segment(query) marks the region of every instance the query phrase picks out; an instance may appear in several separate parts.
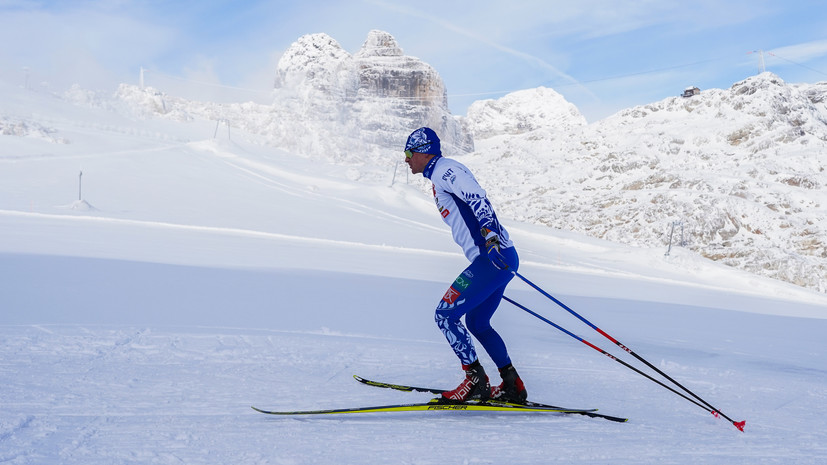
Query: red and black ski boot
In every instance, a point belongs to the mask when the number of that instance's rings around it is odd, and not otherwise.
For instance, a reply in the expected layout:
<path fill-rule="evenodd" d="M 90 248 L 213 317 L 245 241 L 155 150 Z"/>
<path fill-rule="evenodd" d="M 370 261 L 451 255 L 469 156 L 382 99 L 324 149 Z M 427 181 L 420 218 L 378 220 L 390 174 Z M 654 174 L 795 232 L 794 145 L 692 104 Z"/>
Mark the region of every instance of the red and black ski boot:
<path fill-rule="evenodd" d="M 521 379 L 512 364 L 509 364 L 499 369 L 503 382 L 498 386 L 491 388 L 490 398 L 494 400 L 513 403 L 525 404 L 527 399 L 527 391 Z"/>
<path fill-rule="evenodd" d="M 462 367 L 465 372 L 466 377 L 455 390 L 442 392 L 442 399 L 445 401 L 463 402 L 473 399 L 483 401 L 488 400 L 491 390 L 489 384 L 488 378 L 480 362 L 478 360 L 469 365 L 463 365 Z"/>

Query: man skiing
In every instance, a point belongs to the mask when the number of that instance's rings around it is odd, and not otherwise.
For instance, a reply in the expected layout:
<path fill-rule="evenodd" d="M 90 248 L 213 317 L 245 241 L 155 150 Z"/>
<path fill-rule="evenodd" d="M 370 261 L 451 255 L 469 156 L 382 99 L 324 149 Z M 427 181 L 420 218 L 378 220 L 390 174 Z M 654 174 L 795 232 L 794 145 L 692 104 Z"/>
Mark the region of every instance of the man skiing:
<path fill-rule="evenodd" d="M 423 126 L 409 135 L 405 148 L 406 162 L 414 174 L 421 173 L 432 182 L 436 205 L 443 219 L 451 228 L 453 237 L 471 263 L 453 282 L 436 308 L 435 320 L 461 362 L 466 377 L 456 389 L 442 393 L 443 400 L 460 402 L 472 399 L 486 400 L 491 399 L 521 403 L 527 400 L 527 390 L 512 364 L 503 340 L 490 324 L 490 319 L 500 303 L 505 289 L 519 265 L 518 256 L 506 230 L 501 226 L 485 192 L 467 167 L 456 161 L 442 156 L 439 137 L 432 129 Z M 498 367 L 502 380 L 501 384 L 491 388 L 486 374 L 477 356 L 471 334 L 477 339 Z M 465 326 L 459 319 L 465 314 Z"/>

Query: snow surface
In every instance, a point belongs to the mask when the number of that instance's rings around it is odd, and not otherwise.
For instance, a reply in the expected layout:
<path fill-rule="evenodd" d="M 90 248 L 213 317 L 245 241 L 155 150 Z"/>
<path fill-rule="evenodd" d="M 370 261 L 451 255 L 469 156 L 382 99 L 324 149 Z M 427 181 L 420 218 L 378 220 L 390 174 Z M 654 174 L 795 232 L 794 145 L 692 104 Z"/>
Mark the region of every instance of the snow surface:
<path fill-rule="evenodd" d="M 462 378 L 458 363 L 433 321 L 433 309 L 445 289 L 466 264 L 420 183 L 397 173 L 396 182 L 360 179 L 351 165 L 334 165 L 267 146 L 265 138 L 234 127 L 229 137 L 207 118 L 153 118 L 117 104 L 78 105 L 54 96 L 28 92 L 0 83 L 0 118 L 18 129 L 0 136 L 0 462 L 16 464 L 373 463 L 444 464 L 462 463 L 821 464 L 827 457 L 827 367 L 824 363 L 827 299 L 824 294 L 733 269 L 676 246 L 667 258 L 663 248 L 632 247 L 502 217 L 521 253 L 522 273 L 736 420 L 747 420 L 745 433 L 505 302 L 494 319 L 534 400 L 575 407 L 599 407 L 603 413 L 630 417 L 625 425 L 586 417 L 539 414 L 410 413 L 278 418 L 252 412 L 250 405 L 271 409 L 330 408 L 423 401 L 430 396 L 375 389 L 355 383 L 352 374 L 393 382 L 452 387 Z M 521 282 L 514 282 L 506 294 L 619 357 L 620 350 Z M 482 362 L 493 375 L 495 367 L 485 355 Z M 77 196 L 82 170 L 82 200 Z"/>

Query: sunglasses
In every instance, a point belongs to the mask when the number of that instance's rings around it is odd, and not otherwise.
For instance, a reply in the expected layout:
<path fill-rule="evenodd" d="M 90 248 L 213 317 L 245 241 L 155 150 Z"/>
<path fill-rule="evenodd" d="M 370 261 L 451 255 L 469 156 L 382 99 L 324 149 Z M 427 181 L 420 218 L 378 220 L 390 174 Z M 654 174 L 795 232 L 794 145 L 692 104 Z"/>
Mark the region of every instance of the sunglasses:
<path fill-rule="evenodd" d="M 421 144 L 405 151 L 406 158 L 412 158 L 413 152 L 414 150 L 425 146 L 430 144 L 432 142 L 428 142 Z"/>

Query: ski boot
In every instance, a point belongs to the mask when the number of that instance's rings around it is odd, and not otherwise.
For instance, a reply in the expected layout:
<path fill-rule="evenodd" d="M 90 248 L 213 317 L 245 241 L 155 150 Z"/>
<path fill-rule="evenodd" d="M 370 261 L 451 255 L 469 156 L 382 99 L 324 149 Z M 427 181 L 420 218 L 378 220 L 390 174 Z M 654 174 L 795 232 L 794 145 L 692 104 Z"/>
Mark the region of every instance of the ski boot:
<path fill-rule="evenodd" d="M 493 400 L 521 404 L 525 404 L 527 399 L 527 391 L 521 379 L 512 364 L 509 364 L 504 367 L 500 368 L 499 371 L 503 381 L 499 386 L 492 387 L 490 397 Z"/>
<path fill-rule="evenodd" d="M 442 392 L 441 400 L 448 402 L 464 402 L 472 399 L 482 401 L 488 400 L 490 393 L 490 388 L 488 378 L 479 360 L 478 360 L 469 365 L 463 365 L 462 367 L 465 372 L 466 377 L 455 390 Z"/>

